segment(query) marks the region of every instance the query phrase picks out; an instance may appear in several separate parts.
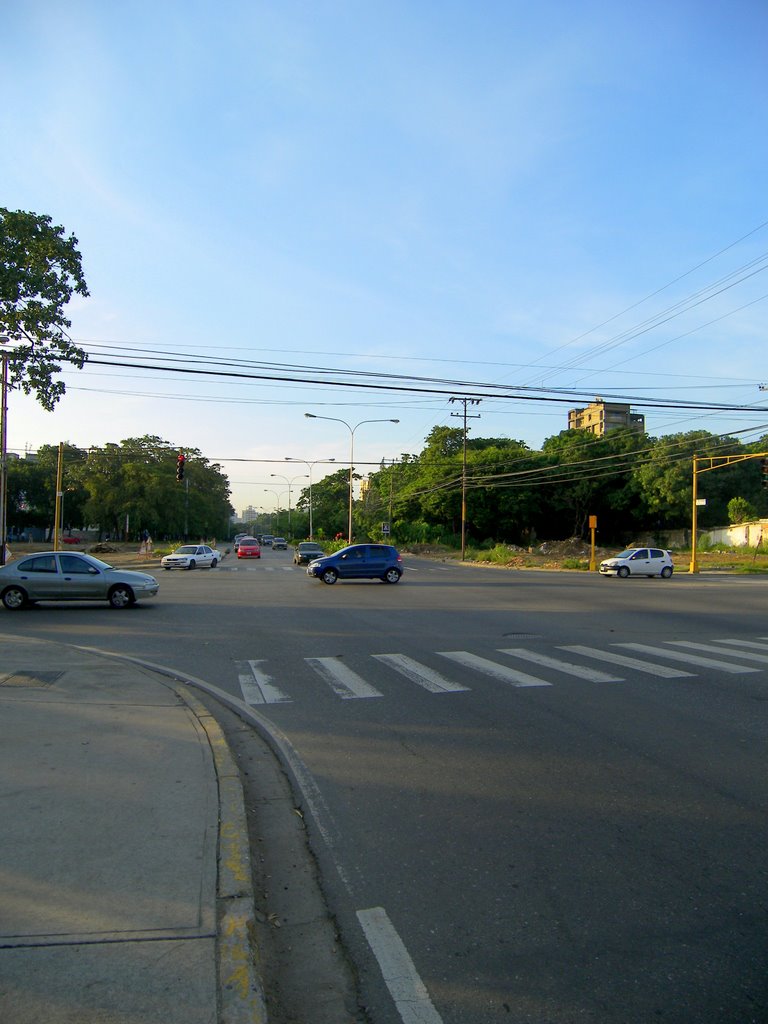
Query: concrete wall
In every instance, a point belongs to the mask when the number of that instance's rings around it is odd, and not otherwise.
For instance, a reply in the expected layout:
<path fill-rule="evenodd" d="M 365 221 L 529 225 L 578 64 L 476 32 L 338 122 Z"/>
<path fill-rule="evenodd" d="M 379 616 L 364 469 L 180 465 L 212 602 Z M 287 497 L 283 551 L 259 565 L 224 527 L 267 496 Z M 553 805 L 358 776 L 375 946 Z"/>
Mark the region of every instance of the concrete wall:
<path fill-rule="evenodd" d="M 705 531 L 700 534 L 700 539 L 712 544 L 720 543 L 738 547 L 742 546 L 757 547 L 762 541 L 768 546 L 768 519 L 762 519 L 757 521 Z"/>

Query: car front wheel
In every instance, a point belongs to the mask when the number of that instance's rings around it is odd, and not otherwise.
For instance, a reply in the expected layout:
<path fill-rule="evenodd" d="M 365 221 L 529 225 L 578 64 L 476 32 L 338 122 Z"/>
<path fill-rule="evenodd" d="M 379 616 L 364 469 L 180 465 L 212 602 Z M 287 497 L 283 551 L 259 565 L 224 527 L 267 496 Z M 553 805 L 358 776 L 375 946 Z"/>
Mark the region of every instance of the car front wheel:
<path fill-rule="evenodd" d="M 2 595 L 2 602 L 5 608 L 9 610 L 19 610 L 23 608 L 27 605 L 28 601 L 27 595 L 23 588 L 13 586 L 6 589 Z"/>
<path fill-rule="evenodd" d="M 118 584 L 112 588 L 109 594 L 109 603 L 112 608 L 118 609 L 127 608 L 135 602 L 135 598 L 133 592 L 128 585 Z"/>
<path fill-rule="evenodd" d="M 617 575 L 622 578 L 627 578 L 630 574 L 630 569 L 626 566 L 620 566 L 617 570 Z"/>
<path fill-rule="evenodd" d="M 661 573 L 662 578 L 668 579 L 673 575 L 673 570 L 671 566 L 666 566 L 662 568 Z"/>
<path fill-rule="evenodd" d="M 188 570 L 192 570 L 196 568 L 196 563 L 194 559 L 191 559 L 187 566 Z"/>
<path fill-rule="evenodd" d="M 211 562 L 211 568 L 216 568 L 218 563 L 218 561 L 215 557 Z"/>
<path fill-rule="evenodd" d="M 322 572 L 321 577 L 322 581 L 326 584 L 330 585 L 334 584 L 337 580 L 338 576 L 337 572 L 333 569 L 327 569 Z"/>
<path fill-rule="evenodd" d="M 399 582 L 401 575 L 400 571 L 395 568 L 388 569 L 383 578 L 385 582 L 391 584 L 395 584 Z"/>

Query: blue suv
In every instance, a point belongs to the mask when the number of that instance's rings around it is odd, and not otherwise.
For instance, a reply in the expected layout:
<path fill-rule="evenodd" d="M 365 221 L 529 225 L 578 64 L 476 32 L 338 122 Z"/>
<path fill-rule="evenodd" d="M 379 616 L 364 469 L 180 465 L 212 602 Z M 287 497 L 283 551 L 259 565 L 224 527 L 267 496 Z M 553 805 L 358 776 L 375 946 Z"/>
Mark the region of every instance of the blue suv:
<path fill-rule="evenodd" d="M 317 578 L 328 584 L 333 584 L 339 579 L 379 579 L 383 582 L 394 584 L 398 582 L 402 574 L 402 559 L 398 552 L 392 545 L 372 544 L 352 544 L 334 553 L 310 562 L 307 568 L 307 574 Z"/>

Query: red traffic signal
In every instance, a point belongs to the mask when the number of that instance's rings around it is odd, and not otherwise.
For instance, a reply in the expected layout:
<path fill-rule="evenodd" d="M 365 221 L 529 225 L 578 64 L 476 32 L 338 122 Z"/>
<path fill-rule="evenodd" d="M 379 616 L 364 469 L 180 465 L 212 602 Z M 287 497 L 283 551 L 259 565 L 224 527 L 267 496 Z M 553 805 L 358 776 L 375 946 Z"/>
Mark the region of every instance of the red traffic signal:
<path fill-rule="evenodd" d="M 183 452 L 180 452 L 177 458 L 177 466 L 176 477 L 177 481 L 181 481 L 184 479 L 184 475 L 186 458 Z"/>

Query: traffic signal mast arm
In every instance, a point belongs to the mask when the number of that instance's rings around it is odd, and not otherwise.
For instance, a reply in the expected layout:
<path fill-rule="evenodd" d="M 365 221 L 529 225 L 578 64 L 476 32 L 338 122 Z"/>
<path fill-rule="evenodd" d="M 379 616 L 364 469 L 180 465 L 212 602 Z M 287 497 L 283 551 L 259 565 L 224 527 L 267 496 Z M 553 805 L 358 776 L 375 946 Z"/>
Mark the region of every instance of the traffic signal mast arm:
<path fill-rule="evenodd" d="M 699 572 L 697 558 L 697 530 L 698 474 L 757 458 L 762 458 L 762 468 L 763 486 L 768 488 L 768 452 L 739 455 L 707 456 L 693 455 L 692 520 L 691 543 L 691 559 L 689 569 L 690 574 Z M 710 464 L 701 468 L 698 464 L 706 461 Z"/>

